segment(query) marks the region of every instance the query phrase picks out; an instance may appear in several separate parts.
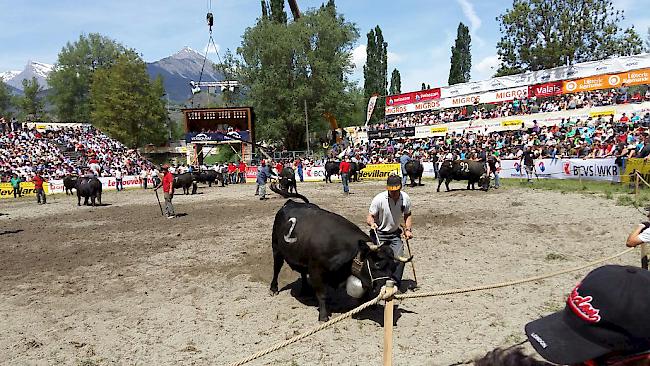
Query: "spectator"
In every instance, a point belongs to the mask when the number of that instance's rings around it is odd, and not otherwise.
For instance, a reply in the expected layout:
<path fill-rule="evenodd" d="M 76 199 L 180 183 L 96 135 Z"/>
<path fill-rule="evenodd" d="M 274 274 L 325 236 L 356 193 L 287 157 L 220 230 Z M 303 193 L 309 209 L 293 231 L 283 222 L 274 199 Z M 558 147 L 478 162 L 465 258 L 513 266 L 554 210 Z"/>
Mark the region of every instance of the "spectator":
<path fill-rule="evenodd" d="M 14 173 L 10 181 L 13 191 L 14 198 L 21 197 L 22 197 L 22 193 L 20 187 L 21 180 L 16 173 Z"/>
<path fill-rule="evenodd" d="M 563 310 L 529 323 L 525 327 L 525 331 L 532 346 L 543 358 L 556 364 L 569 365 L 650 365 L 650 312 L 647 307 L 650 302 L 650 272 L 636 267 L 610 265 L 594 269 L 577 285 L 569 295 L 566 306 Z"/>

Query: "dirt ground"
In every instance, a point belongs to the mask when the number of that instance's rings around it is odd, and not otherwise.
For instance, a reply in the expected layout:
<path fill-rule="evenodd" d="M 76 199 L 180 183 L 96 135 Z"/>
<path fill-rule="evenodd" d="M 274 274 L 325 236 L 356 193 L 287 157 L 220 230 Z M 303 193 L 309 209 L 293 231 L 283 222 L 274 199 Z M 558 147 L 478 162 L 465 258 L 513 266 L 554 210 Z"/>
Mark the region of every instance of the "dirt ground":
<path fill-rule="evenodd" d="M 272 199 L 261 202 L 254 195 L 254 185 L 238 185 L 225 188 L 201 188 L 198 195 L 174 197 L 176 211 L 187 215 L 171 220 L 162 218 L 153 191 L 105 192 L 103 208 L 76 207 L 76 197 L 52 196 L 46 206 L 38 206 L 32 199 L 0 201 L 0 242 L 0 365 L 226 365 L 319 324 L 315 300 L 296 298 L 299 276 L 285 266 L 280 280 L 281 294 L 271 298 L 268 290 L 272 272 L 271 233 L 274 214 L 286 200 L 271 194 Z M 643 217 L 633 208 L 616 206 L 613 201 L 589 196 L 512 188 L 489 191 L 436 193 L 433 181 L 427 181 L 425 186 L 406 189 L 414 201 L 414 238 L 411 242 L 421 289 L 438 290 L 499 282 L 564 269 L 622 251 L 628 230 Z M 524 339 L 523 328 L 526 322 L 562 308 L 566 294 L 588 270 L 532 284 L 475 293 L 403 301 L 397 315 L 394 352 L 396 365 L 446 365 L 479 356 L 498 346 L 508 346 Z M 376 307 L 300 342 L 250 363 L 254 365 L 376 365 L 381 363 L 383 309 Z M 372 197 L 384 188 L 382 181 L 352 184 L 352 196 L 343 196 L 340 184 L 306 183 L 298 187 L 312 202 L 344 216 L 365 229 L 364 220 Z M 334 316 L 357 305 L 340 291 L 330 300 Z M 613 262 L 638 265 L 638 256 L 629 254 Z M 405 278 L 411 278 L 411 266 L 406 266 Z"/>

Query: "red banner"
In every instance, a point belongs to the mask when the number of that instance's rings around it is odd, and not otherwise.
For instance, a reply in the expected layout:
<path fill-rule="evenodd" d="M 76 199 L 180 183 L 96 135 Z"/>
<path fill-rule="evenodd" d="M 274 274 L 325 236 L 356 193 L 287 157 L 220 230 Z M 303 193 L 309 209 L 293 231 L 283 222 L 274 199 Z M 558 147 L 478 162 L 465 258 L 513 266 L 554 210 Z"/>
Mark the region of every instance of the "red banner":
<path fill-rule="evenodd" d="M 386 105 L 387 107 L 403 105 L 416 103 L 439 99 L 441 98 L 440 88 L 436 88 L 432 89 L 396 95 L 386 96 Z"/>
<path fill-rule="evenodd" d="M 563 84 L 561 80 L 556 82 L 552 82 L 543 84 L 534 85 L 529 87 L 529 96 L 546 97 L 560 95 L 564 92 L 562 91 Z"/>

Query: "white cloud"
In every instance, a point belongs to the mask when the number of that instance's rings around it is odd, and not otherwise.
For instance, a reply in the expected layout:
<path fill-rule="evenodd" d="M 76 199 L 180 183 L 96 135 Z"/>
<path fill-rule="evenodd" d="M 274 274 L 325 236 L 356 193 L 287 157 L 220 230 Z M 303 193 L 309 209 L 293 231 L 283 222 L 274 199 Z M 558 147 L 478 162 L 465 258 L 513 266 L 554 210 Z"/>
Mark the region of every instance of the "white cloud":
<path fill-rule="evenodd" d="M 461 7 L 463 13 L 470 23 L 469 26 L 473 42 L 474 40 L 480 46 L 486 45 L 484 41 L 479 35 L 477 31 L 482 26 L 482 21 L 476 12 L 472 3 L 468 0 L 457 0 L 457 1 Z"/>
<path fill-rule="evenodd" d="M 463 13 L 470 23 L 470 29 L 473 34 L 480 28 L 482 24 L 481 20 L 477 14 L 472 3 L 468 0 L 457 0 L 457 1 L 461 7 Z"/>
<path fill-rule="evenodd" d="M 356 67 L 357 70 L 362 68 L 366 61 L 366 50 L 367 46 L 365 45 L 358 45 L 352 52 L 352 62 Z"/>
<path fill-rule="evenodd" d="M 497 55 L 492 55 L 484 58 L 479 61 L 474 67 L 473 74 L 474 74 L 472 79 L 477 80 L 481 80 L 491 78 L 496 72 L 500 65 L 500 61 Z"/>
<path fill-rule="evenodd" d="M 363 66 L 365 65 L 367 56 L 367 45 L 360 45 L 353 49 L 352 54 L 352 62 L 355 66 L 357 70 L 363 70 Z M 394 67 L 394 64 L 402 61 L 403 57 L 399 54 L 388 51 L 388 63 Z M 389 69 L 389 73 L 391 72 Z"/>

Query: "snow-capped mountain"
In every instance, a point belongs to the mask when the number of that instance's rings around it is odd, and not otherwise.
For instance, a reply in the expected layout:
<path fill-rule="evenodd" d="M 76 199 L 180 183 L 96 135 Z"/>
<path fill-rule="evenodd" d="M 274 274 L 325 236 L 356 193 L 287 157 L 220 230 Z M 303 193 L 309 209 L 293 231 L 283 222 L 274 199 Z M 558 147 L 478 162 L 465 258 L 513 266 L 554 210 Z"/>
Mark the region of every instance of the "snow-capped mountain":
<path fill-rule="evenodd" d="M 4 72 L 1 72 L 0 75 L 0 79 L 4 81 L 5 82 L 13 78 L 19 74 L 20 74 L 21 71 L 8 71 Z"/>
<path fill-rule="evenodd" d="M 165 90 L 170 100 L 176 102 L 186 102 L 192 95 L 189 81 L 198 81 L 200 76 L 204 60 L 204 55 L 188 47 L 184 48 L 170 56 L 154 62 L 147 63 L 146 66 L 151 79 L 155 79 L 159 75 L 163 76 Z M 48 75 L 53 69 L 53 65 L 33 61 L 29 61 L 22 71 L 8 71 L 0 74 L 0 78 L 2 78 L 6 84 L 20 91 L 23 89 L 22 83 L 23 79 L 31 80 L 32 77 L 36 77 L 40 86 L 45 90 L 49 89 L 46 79 Z M 218 81 L 223 80 L 222 74 L 213 69 L 213 62 L 208 58 L 203 72 L 202 81 Z"/>
<path fill-rule="evenodd" d="M 166 92 L 170 100 L 178 102 L 182 102 L 188 100 L 192 95 L 189 81 L 198 81 L 200 76 L 204 60 L 204 55 L 188 47 L 184 48 L 170 56 L 151 63 L 147 63 L 147 69 L 151 78 L 155 79 L 158 75 L 162 75 Z M 202 81 L 218 81 L 223 80 L 223 76 L 212 67 L 212 61 L 208 58 L 203 72 Z"/>
<path fill-rule="evenodd" d="M 24 69 L 11 77 L 4 78 L 5 83 L 17 89 L 21 90 L 23 89 L 22 82 L 24 79 L 31 80 L 33 76 L 36 78 L 40 86 L 44 89 L 49 89 L 46 79 L 53 66 L 53 65 L 43 63 L 34 61 L 28 61 L 28 62 Z M 12 75 L 13 71 L 2 74 Z"/>

